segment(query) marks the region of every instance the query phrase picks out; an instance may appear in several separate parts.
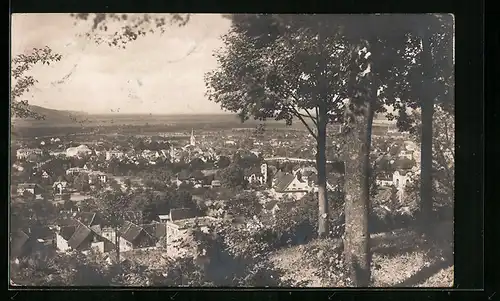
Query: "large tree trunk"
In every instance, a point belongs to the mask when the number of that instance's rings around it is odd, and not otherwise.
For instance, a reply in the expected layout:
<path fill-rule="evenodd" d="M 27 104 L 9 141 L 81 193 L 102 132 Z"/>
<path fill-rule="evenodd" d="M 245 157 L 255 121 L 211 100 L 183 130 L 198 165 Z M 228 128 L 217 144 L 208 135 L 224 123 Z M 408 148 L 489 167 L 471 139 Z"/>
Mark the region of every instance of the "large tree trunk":
<path fill-rule="evenodd" d="M 345 263 L 354 286 L 359 287 L 369 287 L 371 275 L 370 271 L 371 259 L 369 226 L 368 222 L 369 218 L 370 202 L 369 196 L 370 186 L 370 156 L 371 130 L 373 119 L 373 112 L 370 103 L 365 103 L 362 109 L 363 114 L 354 117 L 354 122 L 348 130 L 350 131 L 346 143 L 345 162 L 346 166 L 345 175 L 345 234 L 344 247 Z"/>
<path fill-rule="evenodd" d="M 115 242 L 116 260 L 117 260 L 116 262 L 118 270 L 118 272 L 121 276 L 121 268 L 120 251 L 120 239 L 119 232 L 117 228 L 114 229 L 115 233 Z"/>
<path fill-rule="evenodd" d="M 423 75 L 423 86 L 421 90 L 422 95 L 420 100 L 421 102 L 421 116 L 422 120 L 421 137 L 421 154 L 420 205 L 420 223 L 424 232 L 428 232 L 431 219 L 433 203 L 432 183 L 433 155 L 432 153 L 433 131 L 434 97 L 425 92 L 427 91 L 426 85 L 431 85 L 432 83 L 428 82 L 426 74 L 432 63 L 431 58 L 429 41 L 427 37 L 423 36 L 422 41 L 423 50 L 422 51 L 422 63 L 424 68 Z"/>
<path fill-rule="evenodd" d="M 319 208 L 318 221 L 318 237 L 323 238 L 327 237 L 329 232 L 328 221 L 328 209 L 327 186 L 326 161 L 326 134 L 327 114 L 325 106 L 320 106 L 317 127 L 318 132 L 317 137 L 317 152 L 316 163 L 318 174 L 318 204 Z"/>

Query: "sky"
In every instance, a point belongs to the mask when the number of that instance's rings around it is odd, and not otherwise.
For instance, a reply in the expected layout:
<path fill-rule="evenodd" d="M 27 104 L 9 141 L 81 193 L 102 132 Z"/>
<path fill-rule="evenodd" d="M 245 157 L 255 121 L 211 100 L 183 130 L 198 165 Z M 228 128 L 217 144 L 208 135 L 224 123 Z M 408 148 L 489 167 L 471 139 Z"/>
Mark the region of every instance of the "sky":
<path fill-rule="evenodd" d="M 97 44 L 77 35 L 90 31 L 90 24 L 83 22 L 75 23 L 74 19 L 67 14 L 12 14 L 11 55 L 26 53 L 32 49 L 48 46 L 62 55 L 61 61 L 50 65 L 35 66 L 30 72 L 39 82 L 25 96 L 31 104 L 53 109 L 79 111 L 102 114 L 112 113 L 171 114 L 214 114 L 223 113 L 219 105 L 211 102 L 205 96 L 204 74 L 218 66 L 212 53 L 223 45 L 220 36 L 229 31 L 230 21 L 217 14 L 194 14 L 185 27 L 169 26 L 164 34 L 157 33 L 149 34 L 130 43 L 125 50 Z"/>

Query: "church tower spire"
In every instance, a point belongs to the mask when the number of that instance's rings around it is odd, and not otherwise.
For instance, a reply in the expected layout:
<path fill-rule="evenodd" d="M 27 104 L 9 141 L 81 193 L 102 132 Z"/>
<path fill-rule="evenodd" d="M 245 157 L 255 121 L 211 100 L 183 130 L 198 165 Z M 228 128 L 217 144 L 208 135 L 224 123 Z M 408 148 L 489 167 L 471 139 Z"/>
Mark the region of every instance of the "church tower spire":
<path fill-rule="evenodd" d="M 190 144 L 191 146 L 195 146 L 196 145 L 196 141 L 194 135 L 194 130 L 192 129 L 190 140 Z"/>

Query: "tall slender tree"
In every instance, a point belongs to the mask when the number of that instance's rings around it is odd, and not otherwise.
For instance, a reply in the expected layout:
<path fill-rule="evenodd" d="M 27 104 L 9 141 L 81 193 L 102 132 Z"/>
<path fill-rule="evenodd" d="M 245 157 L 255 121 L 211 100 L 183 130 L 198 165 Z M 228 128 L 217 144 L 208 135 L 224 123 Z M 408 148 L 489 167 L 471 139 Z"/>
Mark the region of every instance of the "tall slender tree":
<path fill-rule="evenodd" d="M 116 254 L 116 262 L 118 269 L 120 266 L 120 229 L 125 219 L 125 214 L 132 206 L 132 199 L 130 195 L 122 193 L 118 191 L 103 191 L 96 198 L 95 204 L 104 221 L 107 226 L 111 227 L 115 233 L 115 237 L 114 241 Z"/>
<path fill-rule="evenodd" d="M 433 117 L 436 104 L 449 112 L 453 112 L 454 106 L 453 86 L 454 82 L 454 52 L 453 45 L 454 33 L 453 29 L 454 23 L 453 16 L 449 14 L 427 14 L 421 15 L 394 18 L 394 24 L 399 24 L 399 31 L 405 34 L 406 38 L 405 45 L 405 50 L 401 55 L 404 63 L 400 65 L 399 77 L 391 93 L 400 100 L 393 103 L 398 111 L 397 122 L 399 129 L 415 131 L 415 120 L 407 112 L 407 108 L 420 110 L 421 124 L 420 138 L 421 142 L 420 202 L 420 223 L 423 231 L 428 233 L 432 231 L 432 222 L 433 198 L 432 179 L 433 155 L 432 151 L 433 139 Z"/>
<path fill-rule="evenodd" d="M 349 97 L 351 82 L 361 70 L 362 66 L 351 63 L 358 55 L 358 49 L 347 43 L 322 17 L 309 15 L 292 16 L 262 15 L 236 15 L 229 33 L 222 38 L 226 47 L 215 55 L 220 67 L 207 75 L 206 80 L 209 99 L 220 104 L 222 108 L 238 113 L 243 121 L 252 118 L 262 120 L 273 118 L 291 124 L 294 120 L 302 123 L 317 142 L 317 150 L 316 163 L 318 171 L 319 209 L 318 233 L 321 238 L 328 235 L 328 211 L 326 181 L 326 138 L 328 123 L 343 121 L 345 110 L 345 100 Z"/>

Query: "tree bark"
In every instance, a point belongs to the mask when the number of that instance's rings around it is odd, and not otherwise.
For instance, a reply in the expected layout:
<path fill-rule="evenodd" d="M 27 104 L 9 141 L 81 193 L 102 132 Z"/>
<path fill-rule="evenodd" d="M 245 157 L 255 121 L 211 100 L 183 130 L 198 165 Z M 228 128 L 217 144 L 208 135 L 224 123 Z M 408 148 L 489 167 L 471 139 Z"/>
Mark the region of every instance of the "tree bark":
<path fill-rule="evenodd" d="M 432 66 L 429 41 L 425 34 L 422 39 L 422 44 L 423 48 L 422 53 L 422 63 L 424 68 L 423 73 L 423 85 L 421 88 L 421 116 L 422 120 L 421 137 L 421 170 L 420 179 L 421 183 L 420 188 L 420 223 L 425 234 L 428 233 L 431 227 L 429 227 L 431 219 L 433 203 L 432 182 L 433 156 L 432 152 L 434 101 L 432 95 L 428 95 L 426 86 L 431 84 L 427 79 L 426 73 Z"/>
<path fill-rule="evenodd" d="M 371 263 L 370 238 L 368 221 L 369 217 L 370 201 L 369 193 L 370 191 L 370 158 L 371 130 L 373 119 L 373 110 L 369 102 L 366 102 L 361 109 L 363 113 L 354 117 L 354 122 L 349 129 L 349 136 L 346 142 L 345 162 L 346 166 L 345 175 L 345 232 L 344 249 L 345 261 L 353 286 L 358 287 L 369 287 L 371 276 L 370 269 Z"/>
<path fill-rule="evenodd" d="M 326 135 L 327 113 L 326 109 L 324 105 L 320 105 L 319 110 L 317 128 L 318 132 L 317 137 L 317 152 L 316 163 L 318 174 L 318 204 L 319 208 L 318 221 L 318 238 L 326 238 L 329 232 L 328 221 L 328 205 L 327 190 L 326 159 Z"/>
<path fill-rule="evenodd" d="M 117 264 L 118 270 L 118 272 L 121 276 L 121 269 L 120 252 L 120 238 L 119 233 L 117 228 L 114 229 L 115 233 L 115 247 Z"/>

